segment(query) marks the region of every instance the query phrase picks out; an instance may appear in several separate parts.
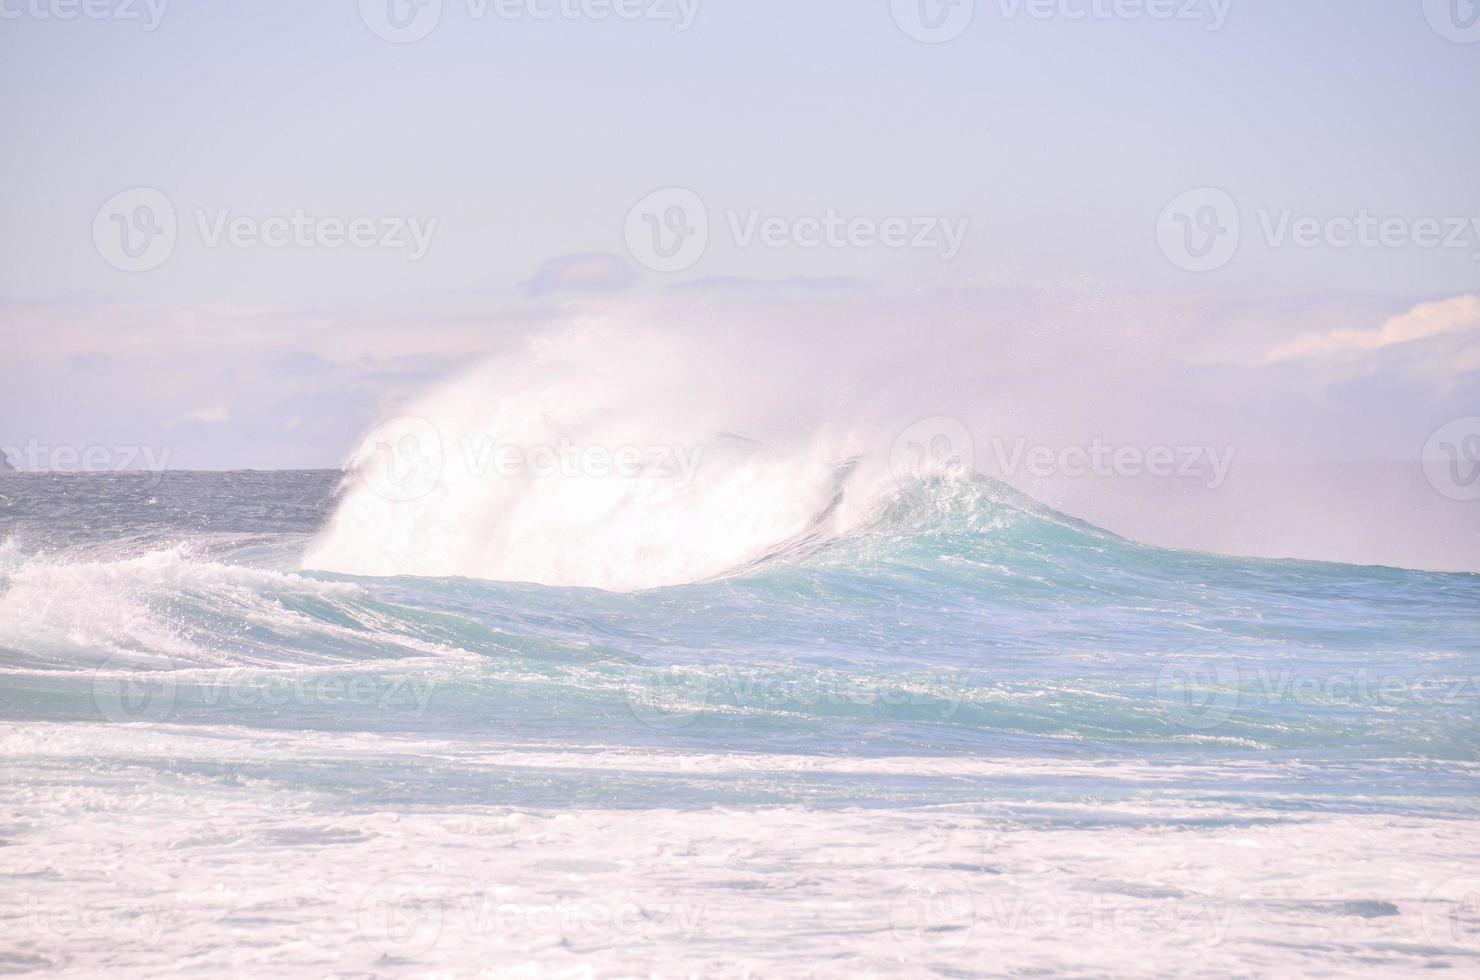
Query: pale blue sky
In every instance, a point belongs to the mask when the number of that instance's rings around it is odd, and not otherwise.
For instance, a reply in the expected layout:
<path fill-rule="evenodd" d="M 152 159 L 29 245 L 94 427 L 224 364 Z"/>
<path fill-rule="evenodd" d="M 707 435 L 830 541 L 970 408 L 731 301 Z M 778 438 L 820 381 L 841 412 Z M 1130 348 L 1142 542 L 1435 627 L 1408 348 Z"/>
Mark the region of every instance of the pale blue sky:
<path fill-rule="evenodd" d="M 951 43 L 922 45 L 897 30 L 886 0 L 701 0 L 691 29 L 681 34 L 664 21 L 471 20 L 463 0 L 447 0 L 439 28 L 416 44 L 390 45 L 369 33 L 352 2 L 179 2 L 169 4 L 152 34 L 124 21 L 0 21 L 0 127 L 6 134 L 1 210 L 11 228 L 0 255 L 0 296 L 8 300 L 125 296 L 154 302 L 332 302 L 426 298 L 513 287 L 553 254 L 622 250 L 622 220 L 630 204 L 655 186 L 691 186 L 711 205 L 798 214 L 833 206 L 852 214 L 933 213 L 970 216 L 974 228 L 959 260 L 946 269 L 931 255 L 711 249 L 694 275 L 858 275 L 953 281 L 965 276 L 1096 277 L 1113 286 L 1177 286 L 1189 278 L 1163 261 L 1149 232 L 1163 203 L 1189 186 L 1223 186 L 1245 208 L 1480 216 L 1480 46 L 1449 43 L 1430 30 L 1420 2 L 1234 0 L 1219 32 L 1198 21 L 1003 19 L 998 0 L 979 0 L 974 23 Z M 416 266 L 382 255 L 218 255 L 184 240 L 170 263 L 146 277 L 117 272 L 97 259 L 88 231 L 94 210 L 114 192 L 137 184 L 161 188 L 179 208 L 435 215 L 439 224 L 431 252 Z M 1393 294 L 1457 292 L 1475 286 L 1479 264 L 1465 251 L 1275 251 L 1250 245 L 1213 279 L 1235 285 L 1377 290 Z"/>
<path fill-rule="evenodd" d="M 1162 342 L 1186 360 L 1248 362 L 1248 350 L 1229 354 L 1257 315 L 1258 333 L 1371 328 L 1421 302 L 1470 293 L 1480 280 L 1473 248 L 1270 248 L 1257 213 L 1480 218 L 1480 43 L 1452 43 L 1431 28 L 1421 0 L 1232 0 L 1225 25 L 1209 32 L 1207 1 L 1198 20 L 1003 17 L 1003 0 L 978 0 L 971 26 L 948 44 L 920 44 L 898 29 L 888 0 L 700 0 L 692 28 L 678 33 L 671 21 L 472 19 L 466 0 L 446 0 L 438 28 L 417 43 L 391 45 L 368 30 L 354 2 L 170 2 L 153 32 L 119 19 L 56 21 L 27 12 L 50 0 L 6 0 L 0 27 L 0 209 L 11 232 L 0 239 L 0 327 L 24 360 L 0 366 L 0 443 L 137 440 L 174 446 L 177 465 L 333 465 L 390 389 L 426 382 L 542 319 L 562 296 L 546 262 L 571 254 L 597 255 L 593 291 L 645 295 L 717 280 L 818 278 L 846 292 L 931 296 L 921 310 L 966 287 L 981 308 L 1000 308 L 994 287 L 1145 300 L 1147 310 L 1189 293 L 1203 299 Z M 924 250 L 739 248 L 723 225 L 726 208 L 798 217 L 831 209 L 861 217 L 940 215 L 971 223 L 959 255 L 947 262 Z M 207 248 L 196 226 L 195 210 L 243 215 L 408 215 L 438 222 L 424 259 L 391 250 Z M 677 274 L 650 273 L 629 260 L 622 230 L 629 207 L 651 190 L 673 184 L 697 191 L 710 212 L 711 242 L 701 261 Z M 1157 216 L 1174 195 L 1202 185 L 1225 189 L 1243 217 L 1243 240 L 1231 262 L 1203 275 L 1180 270 L 1157 249 Z M 179 239 L 167 262 L 145 273 L 113 269 L 93 244 L 93 217 L 111 195 L 138 185 L 162 190 L 179 213 Z M 1394 454 L 1477 392 L 1473 371 L 1442 379 L 1360 370 L 1376 424 L 1401 426 L 1371 454 Z M 1323 394 L 1308 410 L 1329 423 L 1348 417 Z M 1282 368 L 1281 392 L 1301 390 L 1300 366 Z M 1348 436 L 1339 454 L 1362 455 L 1361 435 Z M 1263 394 L 1244 376 L 1223 382 Z"/>

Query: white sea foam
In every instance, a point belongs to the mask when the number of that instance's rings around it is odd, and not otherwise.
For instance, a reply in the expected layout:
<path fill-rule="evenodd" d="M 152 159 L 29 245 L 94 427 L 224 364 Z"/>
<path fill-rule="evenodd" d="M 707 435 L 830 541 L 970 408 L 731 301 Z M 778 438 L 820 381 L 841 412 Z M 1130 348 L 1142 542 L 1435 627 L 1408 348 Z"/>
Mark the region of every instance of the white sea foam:
<path fill-rule="evenodd" d="M 229 727 L 133 731 L 126 741 L 110 728 L 21 723 L 0 734 L 0 748 L 27 789 L 8 805 L 23 834 L 0 850 L 0 874 L 13 876 L 0 908 L 6 922 L 0 957 L 63 976 L 251 973 L 428 975 L 633 976 L 660 970 L 685 975 L 1052 975 L 1207 976 L 1296 973 L 1339 977 L 1408 975 L 1441 967 L 1471 969 L 1476 957 L 1470 868 L 1480 856 L 1471 825 L 1448 814 L 1370 814 L 1323 806 L 1292 812 L 1286 799 L 1234 795 L 1283 768 L 1268 762 L 1237 768 L 1029 759 L 884 758 L 865 760 L 679 753 L 500 751 L 360 733 L 248 731 Z M 316 783 L 297 778 L 305 762 L 343 773 L 415 772 L 448 764 L 492 782 L 513 771 L 704 773 L 751 769 L 820 777 L 887 771 L 953 783 L 971 774 L 1040 790 L 972 804 L 853 808 L 750 806 L 549 809 L 434 799 L 417 806 L 341 806 Z M 1051 786 L 1087 778 L 1111 798 L 1055 799 Z M 1200 789 L 1174 794 L 1178 781 Z"/>
<path fill-rule="evenodd" d="M 132 666 L 174 669 L 195 666 L 270 666 L 339 660 L 335 640 L 367 642 L 373 622 L 361 631 L 292 609 L 284 600 L 328 603 L 347 619 L 366 620 L 370 614 L 352 607 L 363 591 L 352 583 L 323 581 L 303 575 L 197 559 L 186 544 L 117 558 L 28 555 L 10 544 L 0 545 L 0 645 L 29 652 L 26 661 L 67 668 L 85 668 L 118 656 Z M 388 638 L 398 646 L 427 646 L 401 634 Z M 254 632 L 259 638 L 250 644 L 240 638 Z"/>
<path fill-rule="evenodd" d="M 496 358 L 409 406 L 371 431 L 350 459 L 350 485 L 340 508 L 304 558 L 304 567 L 364 575 L 455 576 L 623 591 L 700 581 L 741 568 L 802 537 L 825 538 L 859 526 L 894 485 L 889 463 L 891 428 L 854 421 L 868 416 L 855 410 L 829 413 L 816 397 L 804 404 L 771 387 L 762 394 L 748 388 L 698 339 L 644 330 L 628 321 L 607 319 L 581 324 Z"/>

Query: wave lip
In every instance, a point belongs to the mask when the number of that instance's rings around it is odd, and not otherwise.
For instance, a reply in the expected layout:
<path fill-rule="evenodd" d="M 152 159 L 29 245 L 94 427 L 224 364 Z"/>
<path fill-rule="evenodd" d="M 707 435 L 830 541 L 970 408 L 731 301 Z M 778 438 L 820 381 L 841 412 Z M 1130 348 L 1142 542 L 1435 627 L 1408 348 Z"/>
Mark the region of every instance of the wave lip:
<path fill-rule="evenodd" d="M 360 585 L 204 558 L 189 543 L 137 554 L 52 556 L 28 554 L 8 542 L 0 542 L 0 669 L 83 671 L 113 664 L 142 669 L 312 666 L 359 662 L 389 656 L 444 655 L 448 648 L 416 634 L 415 624 L 396 619 L 397 609 L 380 602 Z"/>
<path fill-rule="evenodd" d="M 897 484 L 891 473 L 887 426 L 869 430 L 849 411 L 846 424 L 829 420 L 826 412 L 778 409 L 763 391 L 739 391 L 709 351 L 636 331 L 616 336 L 604 328 L 541 339 L 432 392 L 368 433 L 350 459 L 341 503 L 303 559 L 303 568 L 366 576 L 460 577 L 630 591 L 704 581 L 751 566 L 802 541 L 824 541 L 866 522 Z"/>
<path fill-rule="evenodd" d="M 798 541 L 831 538 L 851 523 L 844 499 L 856 493 L 850 467 L 838 465 L 813 446 L 789 453 L 698 432 L 671 433 L 662 440 L 611 442 L 576 441 L 542 422 L 512 442 L 502 422 L 490 427 L 498 436 L 457 425 L 437 430 L 434 454 L 439 461 L 437 477 L 413 497 L 380 491 L 383 485 L 407 486 L 423 478 L 392 483 L 395 471 L 426 444 L 421 417 L 373 433 L 378 443 L 361 447 L 341 505 L 303 559 L 306 568 L 360 575 L 456 576 L 557 586 L 585 586 L 620 592 L 709 580 L 791 549 Z M 506 454 L 506 463 L 487 464 L 489 453 Z"/>

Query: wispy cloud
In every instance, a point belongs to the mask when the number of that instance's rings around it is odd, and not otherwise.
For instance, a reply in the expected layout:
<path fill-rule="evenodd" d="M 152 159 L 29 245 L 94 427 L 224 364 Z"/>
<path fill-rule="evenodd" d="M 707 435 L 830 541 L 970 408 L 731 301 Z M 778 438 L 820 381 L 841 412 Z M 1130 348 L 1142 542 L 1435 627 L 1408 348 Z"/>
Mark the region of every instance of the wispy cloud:
<path fill-rule="evenodd" d="M 1467 294 L 1438 301 L 1422 303 L 1402 314 L 1390 318 L 1376 328 L 1368 329 L 1343 328 L 1324 332 L 1305 333 L 1272 349 L 1263 359 L 1264 364 L 1299 359 L 1324 358 L 1367 353 L 1437 337 L 1480 332 L 1480 296 Z"/>
<path fill-rule="evenodd" d="M 231 419 L 229 405 L 219 404 L 188 411 L 166 421 L 164 425 L 168 427 L 173 427 L 188 423 L 209 424 L 225 424 Z"/>
<path fill-rule="evenodd" d="M 540 296 L 555 293 L 597 293 L 612 292 L 624 289 L 635 281 L 636 275 L 630 262 L 619 256 L 606 253 L 578 253 L 551 258 L 543 263 L 533 277 L 521 283 L 519 288 L 528 296 Z"/>

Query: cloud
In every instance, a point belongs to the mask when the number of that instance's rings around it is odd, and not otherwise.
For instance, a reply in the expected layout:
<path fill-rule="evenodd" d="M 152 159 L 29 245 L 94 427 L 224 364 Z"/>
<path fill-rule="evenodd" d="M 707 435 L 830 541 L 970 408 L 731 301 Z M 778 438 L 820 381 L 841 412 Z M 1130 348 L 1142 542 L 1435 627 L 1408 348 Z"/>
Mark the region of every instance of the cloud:
<path fill-rule="evenodd" d="M 526 295 L 535 296 L 564 292 L 596 293 L 617 291 L 625 288 L 635 281 L 636 275 L 630 263 L 622 257 L 606 253 L 577 253 L 553 258 L 543 262 L 533 277 L 521 283 L 519 287 Z"/>
<path fill-rule="evenodd" d="M 223 424 L 230 421 L 230 410 L 228 406 L 221 404 L 197 409 L 183 413 L 165 422 L 165 427 L 173 427 L 187 423 L 212 424 Z"/>
<path fill-rule="evenodd" d="M 284 422 L 282 428 L 285 431 L 291 431 L 300 428 L 303 424 L 303 418 L 299 415 L 294 415 Z"/>
<path fill-rule="evenodd" d="M 1405 313 L 1390 318 L 1375 329 L 1337 329 L 1325 332 L 1306 333 L 1271 350 L 1263 359 L 1265 364 L 1297 359 L 1322 358 L 1368 353 L 1391 347 L 1442 336 L 1480 332 L 1480 296 L 1469 294 L 1443 300 L 1418 304 Z"/>

